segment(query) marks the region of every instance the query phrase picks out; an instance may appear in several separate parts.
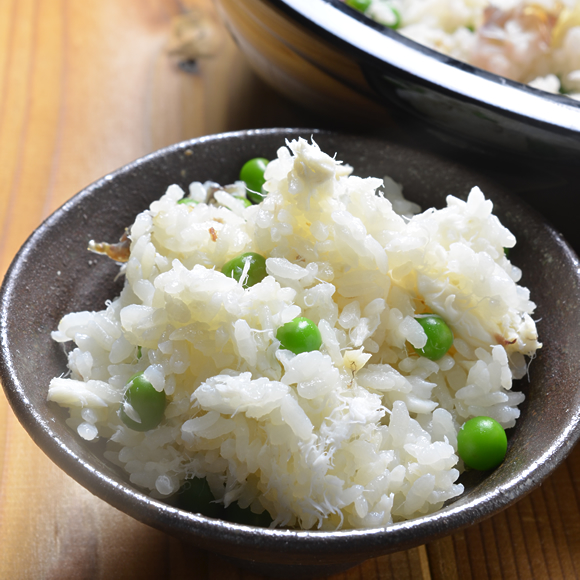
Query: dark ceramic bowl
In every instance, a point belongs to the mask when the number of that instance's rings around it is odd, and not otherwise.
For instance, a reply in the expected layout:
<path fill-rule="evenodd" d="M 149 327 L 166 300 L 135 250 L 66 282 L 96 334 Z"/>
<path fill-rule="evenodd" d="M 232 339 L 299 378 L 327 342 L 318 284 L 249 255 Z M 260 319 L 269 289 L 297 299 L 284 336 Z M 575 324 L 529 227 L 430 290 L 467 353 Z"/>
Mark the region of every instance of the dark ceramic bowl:
<path fill-rule="evenodd" d="M 140 159 L 100 180 L 78 194 L 43 223 L 24 244 L 5 277 L 0 296 L 0 373 L 6 394 L 16 414 L 33 439 L 54 462 L 94 494 L 137 519 L 202 548 L 242 560 L 262 572 L 270 571 L 277 576 L 328 573 L 357 564 L 365 559 L 423 544 L 472 524 L 498 512 L 537 486 L 566 456 L 578 438 L 580 413 L 580 277 L 578 260 L 562 238 L 532 210 L 481 174 L 437 156 L 385 141 L 310 130 L 272 129 L 210 136 L 175 145 Z M 120 291 L 120 282 L 113 281 L 119 268 L 108 259 L 86 252 L 89 239 L 116 240 L 141 210 L 163 194 L 168 185 L 176 182 L 185 188 L 192 180 L 232 182 L 244 160 L 258 155 L 272 158 L 285 139 L 313 135 L 324 150 L 353 165 L 357 175 L 391 176 L 404 185 L 406 196 L 424 206 L 443 206 L 448 193 L 464 198 L 476 183 L 494 201 L 496 213 L 519 239 L 511 258 L 525 272 L 522 283 L 529 287 L 538 306 L 536 315 L 543 347 L 530 367 L 529 380 L 517 385 L 528 394 L 516 427 L 510 431 L 510 444 L 506 461 L 492 473 L 462 476 L 467 492 L 440 512 L 385 528 L 351 531 L 323 532 L 279 530 L 246 527 L 185 512 L 149 497 L 128 483 L 126 477 L 102 458 L 100 445 L 84 442 L 65 425 L 66 410 L 46 401 L 49 380 L 65 371 L 65 357 L 61 347 L 49 337 L 65 312 L 100 308 Z"/>
<path fill-rule="evenodd" d="M 359 117 L 365 113 L 375 119 L 375 124 L 387 123 L 380 111 L 389 111 L 395 118 L 404 111 L 445 138 L 474 149 L 492 153 L 501 150 L 519 154 L 524 158 L 557 159 L 572 159 L 580 153 L 580 103 L 561 95 L 553 95 L 501 77 L 461 62 L 425 47 L 375 22 L 338 0 L 217 0 L 219 11 L 227 27 L 252 66 L 261 77 L 284 94 L 308 107 L 327 113 L 332 111 L 336 119 Z"/>

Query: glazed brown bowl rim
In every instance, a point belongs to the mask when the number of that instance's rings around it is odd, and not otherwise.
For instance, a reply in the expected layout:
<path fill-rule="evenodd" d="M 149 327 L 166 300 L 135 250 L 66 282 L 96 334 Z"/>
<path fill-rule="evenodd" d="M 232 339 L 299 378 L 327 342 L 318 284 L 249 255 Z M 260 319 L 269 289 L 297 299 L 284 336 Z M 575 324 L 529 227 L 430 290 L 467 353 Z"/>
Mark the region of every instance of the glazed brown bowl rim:
<path fill-rule="evenodd" d="M 31 235 L 16 255 L 4 279 L 0 295 L 0 376 L 7 397 L 16 415 L 37 445 L 61 468 L 94 494 L 136 519 L 172 534 L 200 539 L 205 547 L 215 542 L 222 544 L 217 551 L 232 546 L 260 549 L 265 560 L 275 560 L 277 555 L 301 555 L 312 558 L 335 554 L 360 560 L 373 556 L 395 544 L 399 550 L 428 541 L 477 522 L 507 507 L 540 484 L 568 454 L 580 436 L 580 406 L 566 417 L 566 427 L 543 454 L 525 471 L 485 495 L 460 504 L 451 504 L 434 513 L 381 528 L 354 530 L 322 531 L 254 528 L 192 514 L 150 497 L 100 471 L 84 460 L 56 436 L 51 424 L 29 400 L 26 387 L 20 383 L 12 352 L 8 316 L 18 298 L 14 293 L 20 277 L 42 243 L 46 233 L 59 225 L 67 214 L 120 178 L 170 157 L 208 145 L 243 146 L 243 141 L 279 137 L 281 142 L 288 136 L 306 135 L 321 138 L 357 138 L 350 135 L 314 129 L 276 128 L 233 132 L 206 136 L 175 144 L 140 158 L 105 176 L 84 189 L 49 216 Z M 576 277 L 580 279 L 578 259 L 566 242 L 548 223 L 543 225 L 569 264 L 576 267 Z M 516 210 L 526 212 L 539 223 L 544 221 L 520 199 L 512 196 L 511 203 Z M 369 143 L 382 141 L 368 137 L 359 137 Z"/>

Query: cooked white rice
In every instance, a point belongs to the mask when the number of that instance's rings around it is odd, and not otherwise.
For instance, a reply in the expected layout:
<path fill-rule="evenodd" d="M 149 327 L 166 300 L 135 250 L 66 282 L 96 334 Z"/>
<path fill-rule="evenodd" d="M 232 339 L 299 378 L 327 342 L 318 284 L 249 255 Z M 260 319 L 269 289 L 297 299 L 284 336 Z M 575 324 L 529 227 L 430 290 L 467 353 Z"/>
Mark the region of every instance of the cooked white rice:
<path fill-rule="evenodd" d="M 71 375 L 51 380 L 48 398 L 70 409 L 69 425 L 88 441 L 102 436 L 108 440 L 107 458 L 127 470 L 131 482 L 158 497 L 171 496 L 189 476 L 206 477 L 216 498 L 227 505 L 234 501 L 259 513 L 267 508 L 277 525 L 325 529 L 383 526 L 435 510 L 464 490 L 457 481 L 462 465 L 456 453 L 457 431 L 466 419 L 480 414 L 496 418 L 505 428 L 514 426 L 524 394 L 511 391 L 512 380 L 526 374 L 526 361 L 539 347 L 528 289 L 518 285 L 520 272 L 503 253 L 517 241 L 492 213 L 492 203 L 475 187 L 464 201 L 449 195 L 446 208 L 418 213 L 419 208 L 402 197 L 400 187 L 391 178 L 382 179 L 353 177 L 350 169 L 301 138 L 282 147 L 266 171 L 268 195 L 261 204 L 246 208 L 226 191 L 217 191 L 211 204 L 176 204 L 185 193 L 175 185 L 137 217 L 130 231 L 131 255 L 123 270 L 126 280 L 123 292 L 102 311 L 73 313 L 64 316 L 52 338 L 77 343 L 67 359 Z M 140 371 L 157 390 L 164 390 L 169 401 L 162 424 L 147 432 L 132 431 L 119 419 L 119 410 L 129 378 Z M 413 316 L 426 311 L 438 313 L 448 322 L 456 338 L 450 351 L 437 362 L 418 356 L 411 345 L 422 348 L 427 336 Z M 275 330 L 300 314 L 316 322 L 323 338 L 321 350 L 296 355 L 279 348 Z M 267 256 L 267 278 L 248 289 L 219 271 L 223 263 L 249 250 Z M 204 200 L 209 188 L 194 182 L 190 194 Z"/>
<path fill-rule="evenodd" d="M 497 74 L 554 93 L 562 92 L 575 99 L 580 99 L 580 0 L 372 0 L 369 8 L 365 11 L 366 15 L 387 26 L 392 26 L 396 19 L 394 9 L 400 14 L 400 33 L 420 43 L 450 56 Z"/>

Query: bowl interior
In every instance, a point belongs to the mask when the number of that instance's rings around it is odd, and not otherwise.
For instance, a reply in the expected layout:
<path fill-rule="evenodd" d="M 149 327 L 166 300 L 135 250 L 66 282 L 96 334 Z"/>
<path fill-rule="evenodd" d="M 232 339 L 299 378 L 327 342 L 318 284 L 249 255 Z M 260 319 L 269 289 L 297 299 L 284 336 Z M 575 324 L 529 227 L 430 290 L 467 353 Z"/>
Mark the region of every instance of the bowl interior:
<path fill-rule="evenodd" d="M 342 134 L 296 129 L 272 129 L 211 136 L 175 145 L 135 162 L 89 186 L 63 206 L 34 232 L 16 257 L 3 283 L 1 298 L 0 373 L 5 391 L 16 414 L 35 441 L 59 466 L 95 494 L 135 518 L 205 548 L 241 558 L 284 564 L 354 563 L 373 556 L 414 546 L 469 525 L 502 509 L 539 484 L 562 461 L 578 438 L 580 356 L 580 280 L 577 258 L 558 233 L 528 206 L 477 172 L 436 155 L 391 142 Z M 67 370 L 63 348 L 49 338 L 63 314 L 71 311 L 100 309 L 121 290 L 122 280 L 114 280 L 119 267 L 109 259 L 86 252 L 89 239 L 116 241 L 138 213 L 163 194 L 167 186 L 175 182 L 186 188 L 191 181 L 233 182 L 242 163 L 253 156 L 273 157 L 286 138 L 313 136 L 323 150 L 354 166 L 357 176 L 390 176 L 404 185 L 404 194 L 424 207 L 443 207 L 448 193 L 464 198 L 476 184 L 493 200 L 496 214 L 519 240 L 510 257 L 523 271 L 522 284 L 531 289 L 543 347 L 529 368 L 529 382 L 525 378 L 516 386 L 528 394 L 516 427 L 510 431 L 510 444 L 506 461 L 492 473 L 463 476 L 467 493 L 438 513 L 377 530 L 320 532 L 256 529 L 189 514 L 151 498 L 129 485 L 124 475 L 101 458 L 101 443 L 85 443 L 65 425 L 66 411 L 46 401 L 48 382 Z"/>

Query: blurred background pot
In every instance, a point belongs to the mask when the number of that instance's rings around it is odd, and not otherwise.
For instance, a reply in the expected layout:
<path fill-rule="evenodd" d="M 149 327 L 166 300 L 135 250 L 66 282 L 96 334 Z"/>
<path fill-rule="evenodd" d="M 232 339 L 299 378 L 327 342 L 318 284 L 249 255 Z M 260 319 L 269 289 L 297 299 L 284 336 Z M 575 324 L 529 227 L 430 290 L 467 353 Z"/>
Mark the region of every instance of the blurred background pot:
<path fill-rule="evenodd" d="M 371 20 L 337 0 L 216 0 L 220 14 L 233 37 L 255 71 L 268 83 L 288 97 L 311 109 L 375 128 L 386 130 L 393 121 L 409 124 L 413 131 L 429 130 L 445 141 L 480 152 L 488 153 L 507 152 L 527 158 L 571 160 L 580 153 L 580 103 L 562 95 L 553 95 L 501 77 L 461 62 L 425 47 Z"/>

